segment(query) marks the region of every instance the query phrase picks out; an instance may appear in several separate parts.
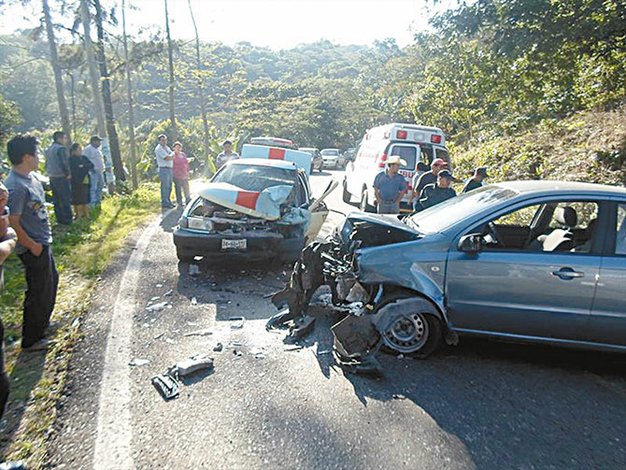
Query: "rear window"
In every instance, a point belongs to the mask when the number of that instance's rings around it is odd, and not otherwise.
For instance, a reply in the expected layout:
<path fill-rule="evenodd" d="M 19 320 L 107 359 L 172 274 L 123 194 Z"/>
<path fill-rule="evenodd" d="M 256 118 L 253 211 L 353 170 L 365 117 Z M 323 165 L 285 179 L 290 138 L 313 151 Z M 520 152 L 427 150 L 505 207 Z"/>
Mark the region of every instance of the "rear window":
<path fill-rule="evenodd" d="M 321 151 L 321 155 L 326 156 L 338 156 L 339 154 L 339 153 L 338 149 L 325 149 Z"/>
<path fill-rule="evenodd" d="M 399 145 L 392 145 L 390 156 L 399 156 L 406 161 L 407 165 L 402 167 L 402 169 L 413 171 L 416 169 L 417 159 L 417 148 L 413 146 Z"/>
<path fill-rule="evenodd" d="M 282 185 L 294 185 L 296 182 L 296 172 L 274 167 L 252 165 L 248 166 L 242 165 L 228 165 L 215 175 L 211 182 L 219 182 L 228 183 L 248 191 L 260 192 L 270 187 Z"/>

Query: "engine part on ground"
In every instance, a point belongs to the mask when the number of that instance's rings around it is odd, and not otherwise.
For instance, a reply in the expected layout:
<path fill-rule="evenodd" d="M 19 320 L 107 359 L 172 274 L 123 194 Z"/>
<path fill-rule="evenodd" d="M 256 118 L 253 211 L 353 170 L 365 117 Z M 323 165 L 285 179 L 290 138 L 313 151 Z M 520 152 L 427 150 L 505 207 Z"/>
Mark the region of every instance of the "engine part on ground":
<path fill-rule="evenodd" d="M 214 368 L 213 358 L 210 357 L 204 354 L 197 354 L 177 363 L 174 368 L 177 377 L 184 377 L 203 370 L 210 370 Z"/>
<path fill-rule="evenodd" d="M 336 362 L 347 372 L 366 375 L 378 376 L 382 376 L 382 368 L 376 356 L 381 344 L 381 336 L 372 323 L 370 317 L 362 317 L 348 316 L 331 327 L 334 339 L 333 350 Z"/>
<path fill-rule="evenodd" d="M 152 384 L 163 398 L 163 399 L 167 401 L 179 396 L 180 390 L 180 382 L 172 375 L 168 373 L 163 374 L 159 374 L 151 378 L 151 382 Z"/>

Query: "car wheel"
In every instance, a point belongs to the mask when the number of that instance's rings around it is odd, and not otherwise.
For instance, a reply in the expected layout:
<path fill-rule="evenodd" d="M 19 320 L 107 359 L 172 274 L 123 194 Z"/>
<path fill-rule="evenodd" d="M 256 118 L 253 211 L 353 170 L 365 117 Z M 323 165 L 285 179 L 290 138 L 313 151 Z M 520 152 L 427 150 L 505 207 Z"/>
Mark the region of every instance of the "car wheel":
<path fill-rule="evenodd" d="M 368 193 L 367 188 L 363 188 L 361 196 L 360 206 L 360 210 L 364 212 L 374 212 L 374 207 L 369 204 L 368 199 Z"/>
<path fill-rule="evenodd" d="M 351 194 L 348 192 L 346 183 L 344 180 L 343 184 L 343 188 L 342 199 L 344 203 L 350 204 L 351 202 Z"/>
<path fill-rule="evenodd" d="M 391 296 L 381 304 L 375 313 L 378 317 L 377 326 L 381 334 L 385 349 L 398 353 L 405 354 L 421 358 L 425 358 L 435 352 L 442 342 L 442 325 L 436 308 L 430 301 L 403 293 Z"/>

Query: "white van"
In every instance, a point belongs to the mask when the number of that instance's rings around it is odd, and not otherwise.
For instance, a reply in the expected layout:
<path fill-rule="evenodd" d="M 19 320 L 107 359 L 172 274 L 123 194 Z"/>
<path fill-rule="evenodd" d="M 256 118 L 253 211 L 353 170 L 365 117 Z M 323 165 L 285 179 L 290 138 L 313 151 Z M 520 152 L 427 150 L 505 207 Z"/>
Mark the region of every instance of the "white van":
<path fill-rule="evenodd" d="M 450 164 L 449 154 L 445 146 L 445 133 L 439 128 L 411 124 L 397 123 L 392 123 L 368 129 L 362 141 L 355 158 L 347 163 L 343 184 L 343 200 L 347 203 L 351 202 L 353 196 L 359 200 L 361 211 L 374 211 L 375 194 L 373 187 L 373 182 L 377 174 L 384 170 L 388 156 L 398 155 L 408 164 L 400 169 L 400 173 L 406 178 L 410 189 L 412 178 L 415 174 L 418 162 L 422 161 L 429 167 L 434 158 L 441 158 Z M 401 210 L 412 211 L 407 203 L 410 192 L 407 192 L 401 205 Z"/>

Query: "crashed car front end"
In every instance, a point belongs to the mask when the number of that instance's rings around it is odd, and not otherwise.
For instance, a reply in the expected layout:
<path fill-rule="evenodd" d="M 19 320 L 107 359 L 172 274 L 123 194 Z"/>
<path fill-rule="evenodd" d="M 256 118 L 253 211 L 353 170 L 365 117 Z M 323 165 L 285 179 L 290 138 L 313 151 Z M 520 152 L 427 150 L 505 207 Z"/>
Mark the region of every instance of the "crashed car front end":
<path fill-rule="evenodd" d="M 289 307 L 268 322 L 269 329 L 290 323 L 293 337 L 297 337 L 301 330 L 298 325 L 308 323 L 308 306 L 316 290 L 324 284 L 330 288 L 333 307 L 346 315 L 332 328 L 335 345 L 334 350 L 339 364 L 358 372 L 376 372 L 378 368 L 375 354 L 382 346 L 400 353 L 412 353 L 424 347 L 420 342 L 419 330 L 427 327 L 422 317 L 403 314 L 412 308 L 423 309 L 422 303 L 427 302 L 433 314 L 441 315 L 443 311 L 443 277 L 445 258 L 444 242 L 435 234 L 427 237 L 395 218 L 356 213 L 349 215 L 330 240 L 311 244 L 304 248 L 300 260 L 296 263 L 289 285 L 271 299 L 278 308 Z"/>

